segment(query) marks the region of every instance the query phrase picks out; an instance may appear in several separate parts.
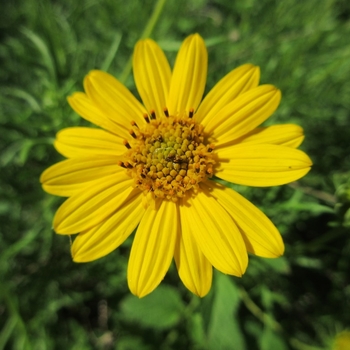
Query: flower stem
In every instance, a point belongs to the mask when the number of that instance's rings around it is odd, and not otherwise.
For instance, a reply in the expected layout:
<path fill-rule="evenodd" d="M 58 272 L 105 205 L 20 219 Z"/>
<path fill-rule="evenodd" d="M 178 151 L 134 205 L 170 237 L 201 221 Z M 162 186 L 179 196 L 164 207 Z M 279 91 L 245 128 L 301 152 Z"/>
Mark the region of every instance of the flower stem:
<path fill-rule="evenodd" d="M 299 190 L 308 195 L 310 195 L 316 198 L 329 203 L 334 206 L 337 202 L 336 197 L 333 195 L 322 191 L 316 190 L 310 187 L 305 187 L 298 184 L 298 182 L 293 182 L 289 184 L 288 185 L 288 186 L 294 189 Z"/>
<path fill-rule="evenodd" d="M 140 39 L 144 39 L 150 36 L 159 18 L 164 6 L 166 2 L 166 0 L 158 0 L 155 5 L 153 12 L 146 25 L 141 35 Z M 120 82 L 124 84 L 128 77 L 131 71 L 132 67 L 132 55 L 131 55 L 121 74 L 119 78 Z"/>
<path fill-rule="evenodd" d="M 249 311 L 258 319 L 264 324 L 271 328 L 275 332 L 286 335 L 284 330 L 280 324 L 271 316 L 265 313 L 250 297 L 246 290 L 242 286 L 239 289 L 242 301 Z M 304 343 L 295 338 L 289 338 L 289 344 L 296 350 L 322 350 L 322 348 L 317 347 L 310 345 Z"/>

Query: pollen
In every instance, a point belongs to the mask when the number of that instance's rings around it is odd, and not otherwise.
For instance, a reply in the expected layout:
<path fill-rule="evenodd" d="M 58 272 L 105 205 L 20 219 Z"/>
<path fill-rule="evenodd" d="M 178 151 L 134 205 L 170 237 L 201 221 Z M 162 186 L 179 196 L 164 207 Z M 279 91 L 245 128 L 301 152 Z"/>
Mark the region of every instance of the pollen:
<path fill-rule="evenodd" d="M 180 198 L 184 197 L 185 192 L 190 191 L 194 194 L 198 191 L 199 183 L 213 176 L 215 163 L 213 151 L 214 144 L 206 144 L 202 125 L 193 120 L 193 109 L 188 115 L 176 116 L 171 116 L 165 107 L 163 116 L 159 119 L 152 110 L 150 115 L 144 116 L 147 122 L 146 127 L 138 127 L 133 124 L 129 134 L 134 138 L 131 142 L 124 141 L 127 150 L 119 163 L 134 180 L 134 187 L 140 189 L 147 197 L 167 199 L 175 202 Z"/>

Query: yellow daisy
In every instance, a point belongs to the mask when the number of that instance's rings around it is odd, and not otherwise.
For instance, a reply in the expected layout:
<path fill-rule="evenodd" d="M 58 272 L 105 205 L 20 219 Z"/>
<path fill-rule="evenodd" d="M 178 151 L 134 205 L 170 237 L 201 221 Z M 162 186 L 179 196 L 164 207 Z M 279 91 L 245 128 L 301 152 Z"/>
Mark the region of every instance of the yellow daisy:
<path fill-rule="evenodd" d="M 207 51 L 203 40 L 197 33 L 186 38 L 178 53 L 173 71 L 160 47 L 151 39 L 139 41 L 135 48 L 133 60 L 134 76 L 137 89 L 142 99 L 143 105 L 115 78 L 102 71 L 91 71 L 84 80 L 85 93 L 78 92 L 67 98 L 72 108 L 83 118 L 102 128 L 74 127 L 60 130 L 54 144 L 57 150 L 68 159 L 50 167 L 40 176 L 44 190 L 55 195 L 69 197 L 58 210 L 52 225 L 58 234 L 68 235 L 78 233 L 71 247 L 74 262 L 88 262 L 105 256 L 121 245 L 136 228 L 128 265 L 128 285 L 133 294 L 143 297 L 156 288 L 164 277 L 174 257 L 180 278 L 188 289 L 199 296 L 205 296 L 211 288 L 213 267 L 226 274 L 242 276 L 248 265 L 248 252 L 263 257 L 278 257 L 284 253 L 283 241 L 277 229 L 262 212 L 238 193 L 213 181 L 213 176 L 237 184 L 252 186 L 272 186 L 285 184 L 300 178 L 308 172 L 312 163 L 308 156 L 297 148 L 303 140 L 303 130 L 298 126 L 290 124 L 259 127 L 279 106 L 281 92 L 272 85 L 259 85 L 259 68 L 247 63 L 225 75 L 201 102 L 206 83 L 207 67 Z"/>
<path fill-rule="evenodd" d="M 350 350 L 350 332 L 346 330 L 342 332 L 337 334 L 334 340 L 332 350 Z"/>

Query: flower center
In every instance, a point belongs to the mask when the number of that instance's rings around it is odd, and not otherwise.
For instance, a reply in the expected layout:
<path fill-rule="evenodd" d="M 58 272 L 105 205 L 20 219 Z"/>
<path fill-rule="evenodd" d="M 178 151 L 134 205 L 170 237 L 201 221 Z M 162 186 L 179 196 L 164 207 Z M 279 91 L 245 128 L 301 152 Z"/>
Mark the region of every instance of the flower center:
<path fill-rule="evenodd" d="M 200 182 L 213 175 L 214 156 L 212 152 L 214 145 L 205 143 L 203 133 L 203 126 L 192 120 L 193 112 L 189 115 L 175 116 L 170 116 L 165 108 L 165 116 L 155 120 L 155 114 L 145 115 L 147 123 L 146 127 L 140 128 L 133 122 L 133 127 L 130 133 L 135 139 L 130 145 L 128 141 L 123 142 L 128 150 L 123 156 L 123 161 L 119 162 L 120 166 L 126 168 L 128 175 L 134 179 L 135 187 L 140 189 L 146 195 L 151 194 L 153 198 L 162 198 L 176 202 L 180 198 L 189 190 L 196 192 Z"/>

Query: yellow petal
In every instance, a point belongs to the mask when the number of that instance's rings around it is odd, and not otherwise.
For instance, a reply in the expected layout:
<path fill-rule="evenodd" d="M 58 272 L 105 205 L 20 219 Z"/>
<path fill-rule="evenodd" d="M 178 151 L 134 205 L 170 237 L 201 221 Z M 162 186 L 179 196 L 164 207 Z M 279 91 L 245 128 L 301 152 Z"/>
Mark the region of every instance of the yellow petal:
<path fill-rule="evenodd" d="M 71 196 L 92 185 L 96 180 L 103 182 L 105 177 L 114 174 L 121 173 L 124 177 L 125 170 L 116 164 L 118 160 L 114 157 L 108 156 L 95 156 L 93 157 L 88 157 L 65 160 L 54 165 L 45 170 L 42 174 L 40 180 L 45 191 L 51 194 L 67 197 Z"/>
<path fill-rule="evenodd" d="M 214 198 L 206 195 L 203 191 L 199 191 L 195 197 L 188 200 L 188 207 L 186 204 L 180 207 L 181 219 L 186 220 L 190 228 L 191 232 L 197 243 L 200 249 L 212 265 L 221 272 L 232 275 L 242 276 L 246 269 L 248 262 L 247 251 L 242 236 L 234 222 L 222 206 L 218 204 Z"/>
<path fill-rule="evenodd" d="M 116 156 L 124 154 L 127 150 L 123 143 L 123 139 L 106 131 L 99 129 L 80 127 L 73 127 L 64 129 L 58 132 L 54 144 L 56 150 L 66 157 L 71 158 L 99 155 L 107 155 Z"/>
<path fill-rule="evenodd" d="M 89 99 L 85 93 L 77 92 L 71 96 L 67 98 L 68 101 L 73 110 L 86 120 L 111 132 L 114 134 L 125 138 L 130 136 L 127 129 L 123 126 L 118 125 L 108 118 L 97 106 L 93 101 Z"/>
<path fill-rule="evenodd" d="M 175 260 L 180 278 L 186 287 L 193 293 L 203 298 L 210 290 L 212 282 L 212 266 L 199 248 L 191 232 L 191 222 L 186 221 L 186 216 L 181 218 L 181 235 L 179 235 L 175 249 Z"/>
<path fill-rule="evenodd" d="M 244 240 L 248 251 L 249 252 L 262 257 L 271 258 L 275 258 L 283 255 L 284 249 L 283 241 L 279 232 L 272 222 L 267 218 L 265 214 L 238 193 L 221 185 L 208 181 L 207 185 L 210 192 L 225 209 L 233 219 L 241 231 Z"/>
<path fill-rule="evenodd" d="M 178 213 L 176 204 L 169 201 L 162 201 L 158 209 L 154 210 L 150 206 L 146 211 L 137 230 L 131 250 L 128 266 L 128 282 L 131 292 L 141 298 L 154 290 L 163 279 L 170 266 L 174 253 L 176 238 L 179 229 L 178 220 Z"/>
<path fill-rule="evenodd" d="M 216 176 L 227 181 L 238 184 L 250 186 L 257 186 L 261 187 L 282 185 L 296 180 L 302 177 L 308 173 L 312 164 L 310 158 L 303 152 L 299 150 L 283 146 L 263 144 L 242 144 L 231 146 L 216 150 L 219 160 L 219 168 L 215 173 Z"/>
<path fill-rule="evenodd" d="M 258 86 L 260 75 L 260 68 L 250 64 L 245 64 L 233 70 L 220 80 L 211 90 L 206 96 L 200 105 L 195 115 L 195 120 L 205 126 L 221 109 L 240 95 L 249 90 Z"/>
<path fill-rule="evenodd" d="M 151 39 L 138 41 L 135 47 L 133 59 L 133 65 L 134 77 L 137 89 L 148 112 L 154 110 L 158 118 L 164 116 L 164 109 L 166 106 L 166 100 L 169 90 L 171 75 L 171 70 L 168 61 L 160 47 Z"/>
<path fill-rule="evenodd" d="M 278 106 L 281 98 L 281 92 L 272 85 L 262 85 L 239 96 L 233 101 L 220 110 L 213 118 L 211 118 L 204 130 L 211 136 L 211 138 L 221 144 L 231 141 L 246 134 L 255 128 L 271 116 Z"/>
<path fill-rule="evenodd" d="M 84 80 L 84 88 L 89 98 L 96 103 L 97 106 L 114 122 L 125 127 L 128 131 L 130 129 L 132 120 L 134 121 L 140 126 L 145 125 L 146 122 L 143 116 L 146 112 L 145 108 L 141 104 L 132 94 L 127 88 L 111 75 L 102 71 L 94 70 L 87 75 Z"/>
<path fill-rule="evenodd" d="M 87 231 L 81 232 L 75 239 L 71 248 L 72 255 L 75 262 L 86 262 L 95 260 L 108 254 L 121 245 L 133 231 L 140 221 L 145 211 L 145 210 L 142 204 L 141 197 L 143 194 L 136 190 L 132 193 L 129 198 L 120 208 L 101 224 Z"/>
<path fill-rule="evenodd" d="M 65 201 L 58 209 L 54 218 L 53 226 L 56 232 L 60 234 L 72 234 L 87 230 L 100 223 L 106 219 L 121 206 L 133 190 L 132 186 L 133 180 L 123 172 L 120 172 L 106 177 L 100 182 L 94 182 L 94 186 L 88 186 Z"/>
<path fill-rule="evenodd" d="M 292 124 L 286 124 L 284 125 L 272 125 L 272 126 L 256 128 L 252 131 L 239 138 L 227 143 L 223 144 L 219 142 L 215 144 L 215 149 L 231 146 L 243 143 L 248 144 L 273 144 L 285 146 L 293 148 L 297 148 L 302 142 L 304 138 L 303 130 L 300 126 Z"/>
<path fill-rule="evenodd" d="M 190 108 L 196 110 L 202 98 L 206 83 L 207 69 L 207 51 L 203 39 L 198 34 L 194 34 L 185 39 L 179 51 L 176 59 L 170 86 L 169 96 L 167 106 L 169 110 L 170 114 L 176 115 L 178 113 L 189 112 Z"/>

